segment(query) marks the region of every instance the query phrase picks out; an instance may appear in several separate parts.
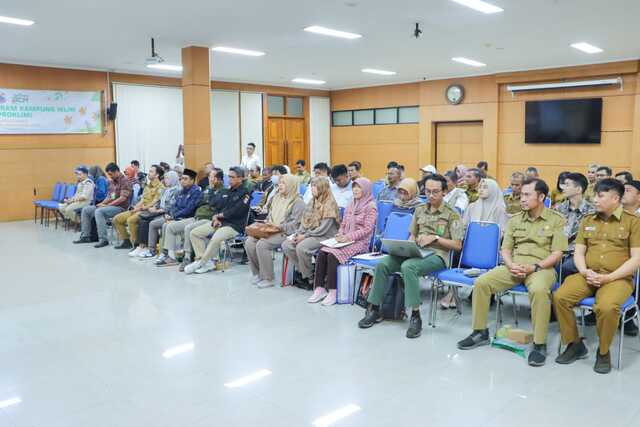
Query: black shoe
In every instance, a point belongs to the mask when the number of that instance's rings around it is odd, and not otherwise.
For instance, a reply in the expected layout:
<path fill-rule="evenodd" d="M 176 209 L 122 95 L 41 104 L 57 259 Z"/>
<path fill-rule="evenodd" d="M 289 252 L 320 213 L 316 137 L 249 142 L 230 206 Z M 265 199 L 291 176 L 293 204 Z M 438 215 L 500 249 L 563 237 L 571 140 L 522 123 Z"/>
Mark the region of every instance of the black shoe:
<path fill-rule="evenodd" d="M 605 355 L 601 355 L 597 350 L 596 361 L 594 367 L 594 372 L 601 374 L 607 374 L 611 371 L 611 367 L 610 352 Z"/>
<path fill-rule="evenodd" d="M 133 247 L 131 241 L 128 239 L 126 239 L 122 241 L 120 245 L 114 247 L 114 249 L 130 249 Z"/>
<path fill-rule="evenodd" d="M 533 348 L 528 357 L 528 365 L 536 367 L 543 366 L 546 360 L 547 348 L 546 344 L 533 344 Z"/>
<path fill-rule="evenodd" d="M 417 338 L 421 335 L 422 327 L 422 321 L 420 317 L 421 316 L 415 316 L 411 315 L 409 327 L 406 333 L 406 337 L 411 339 L 416 338 Z"/>
<path fill-rule="evenodd" d="M 81 237 L 77 240 L 73 241 L 74 244 L 79 244 L 90 243 L 93 241 L 88 237 Z"/>
<path fill-rule="evenodd" d="M 596 319 L 595 312 L 594 314 L 593 312 L 588 315 L 585 316 L 584 321 L 585 326 L 592 326 L 596 325 Z"/>
<path fill-rule="evenodd" d="M 573 363 L 578 360 L 586 358 L 588 354 L 588 350 L 581 339 L 578 343 L 569 343 L 564 352 L 555 359 L 556 363 L 561 364 L 569 364 Z"/>
<path fill-rule="evenodd" d="M 360 320 L 358 324 L 359 328 L 364 329 L 369 328 L 373 326 L 377 323 L 384 321 L 380 314 L 379 310 L 375 310 L 369 307 L 366 312 L 365 317 Z"/>
<path fill-rule="evenodd" d="M 105 247 L 109 245 L 108 241 L 104 240 L 100 240 L 95 246 L 94 244 L 94 248 L 100 248 Z"/>
<path fill-rule="evenodd" d="M 458 342 L 457 345 L 458 349 L 465 350 L 469 350 L 480 346 L 489 344 L 489 332 L 487 328 L 483 330 L 474 330 L 473 333 L 466 338 Z"/>
<path fill-rule="evenodd" d="M 639 331 L 638 327 L 633 320 L 629 321 L 624 324 L 624 335 L 627 336 L 631 336 L 633 337 L 638 336 Z"/>

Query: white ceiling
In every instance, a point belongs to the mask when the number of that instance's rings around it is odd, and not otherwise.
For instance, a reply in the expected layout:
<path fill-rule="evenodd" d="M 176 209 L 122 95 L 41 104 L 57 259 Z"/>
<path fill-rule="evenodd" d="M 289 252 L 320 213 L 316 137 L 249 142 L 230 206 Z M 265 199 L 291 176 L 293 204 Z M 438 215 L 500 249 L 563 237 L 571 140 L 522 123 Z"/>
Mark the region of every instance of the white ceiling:
<path fill-rule="evenodd" d="M 323 90 L 492 73 L 496 72 L 583 64 L 640 58 L 640 0 L 488 0 L 505 9 L 503 13 L 485 15 L 448 0 L 193 0 L 170 1 L 160 0 L 22 0 L 0 4 L 0 15 L 31 19 L 37 23 L 29 28 L 0 24 L 0 62 L 10 62 L 162 75 L 177 75 L 164 72 L 153 72 L 145 67 L 145 59 L 149 54 L 149 38 L 154 35 L 158 52 L 170 63 L 180 63 L 180 48 L 190 45 L 210 46 L 221 45 L 265 51 L 267 56 L 249 57 L 212 52 L 212 78 L 219 80 L 308 87 L 291 83 L 293 77 L 304 77 L 326 80 Z M 308 25 L 319 25 L 362 34 L 362 39 L 345 40 L 307 33 L 301 30 Z M 569 44 L 584 41 L 605 49 L 603 53 L 591 55 L 572 49 Z M 455 56 L 467 57 L 486 63 L 487 67 L 475 68 L 450 61 Z M 395 76 L 375 76 L 361 73 L 362 67 L 397 71 Z M 420 22 L 424 32 L 419 40 L 412 37 L 414 22 Z"/>

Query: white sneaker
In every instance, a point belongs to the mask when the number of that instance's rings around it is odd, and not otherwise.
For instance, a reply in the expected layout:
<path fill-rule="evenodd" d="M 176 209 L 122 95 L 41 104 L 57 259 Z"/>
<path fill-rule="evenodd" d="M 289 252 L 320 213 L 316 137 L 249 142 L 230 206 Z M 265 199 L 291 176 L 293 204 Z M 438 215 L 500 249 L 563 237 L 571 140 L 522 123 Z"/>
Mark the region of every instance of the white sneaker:
<path fill-rule="evenodd" d="M 251 280 L 251 284 L 253 285 L 257 285 L 261 280 L 259 276 L 258 275 L 254 275 Z"/>
<path fill-rule="evenodd" d="M 216 263 L 212 260 L 210 260 L 201 265 L 201 267 L 196 270 L 195 271 L 196 274 L 201 274 L 206 273 L 210 271 L 215 270 L 216 266 Z"/>
<path fill-rule="evenodd" d="M 259 289 L 263 289 L 271 287 L 274 287 L 274 281 L 270 280 L 261 280 L 257 285 L 257 286 Z"/>
<path fill-rule="evenodd" d="M 128 256 L 133 257 L 137 257 L 144 249 L 140 247 L 136 247 L 128 253 Z"/>
<path fill-rule="evenodd" d="M 139 258 L 145 259 L 154 258 L 154 257 L 157 258 L 153 252 L 147 248 L 144 248 L 138 255 Z"/>
<path fill-rule="evenodd" d="M 164 253 L 160 253 L 156 259 L 154 260 L 154 264 L 156 264 L 156 265 L 164 261 L 167 257 L 168 256 Z"/>
<path fill-rule="evenodd" d="M 309 303 L 317 303 L 323 300 L 328 294 L 327 290 L 325 288 L 321 287 L 316 287 L 314 290 L 313 294 L 311 296 L 307 301 Z"/>
<path fill-rule="evenodd" d="M 186 274 L 192 274 L 196 272 L 202 265 L 201 261 L 199 260 L 197 261 L 195 261 L 186 266 L 185 265 L 184 272 Z"/>

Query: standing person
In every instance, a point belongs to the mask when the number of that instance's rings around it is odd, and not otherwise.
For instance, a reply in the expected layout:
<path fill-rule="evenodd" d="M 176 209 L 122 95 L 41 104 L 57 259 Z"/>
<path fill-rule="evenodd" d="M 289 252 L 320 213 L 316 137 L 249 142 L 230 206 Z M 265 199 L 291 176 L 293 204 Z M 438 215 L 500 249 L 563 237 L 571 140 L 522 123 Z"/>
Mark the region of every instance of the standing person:
<path fill-rule="evenodd" d="M 543 366 L 546 360 L 546 341 L 551 309 L 551 289 L 557 277 L 554 267 L 561 259 L 563 251 L 567 249 L 567 239 L 564 233 L 564 219 L 559 213 L 543 206 L 549 190 L 547 184 L 539 179 L 527 179 L 523 184 L 521 198 L 522 212 L 514 216 L 509 220 L 503 240 L 501 254 L 505 263 L 476 278 L 472 296 L 473 317 L 473 332 L 466 338 L 458 342 L 457 347 L 462 350 L 469 350 L 489 343 L 489 333 L 487 326 L 489 308 L 492 295 L 510 289 L 518 283 L 523 283 L 527 288 L 531 305 L 531 313 L 534 332 L 533 347 L 528 357 L 528 365 L 533 366 Z"/>
<path fill-rule="evenodd" d="M 63 202 L 58 205 L 58 209 L 64 218 L 72 222 L 77 222 L 77 217 L 76 210 L 80 210 L 92 203 L 94 195 L 94 182 L 89 177 L 89 169 L 85 166 L 78 166 L 74 171 L 77 182 L 76 193 L 70 198 L 65 198 Z"/>
<path fill-rule="evenodd" d="M 390 255 L 385 256 L 378 264 L 375 269 L 373 284 L 367 299 L 369 304 L 364 318 L 359 321 L 358 326 L 363 329 L 371 327 L 383 320 L 380 311 L 380 306 L 384 300 L 386 285 L 391 274 L 401 272 L 404 284 L 404 293 L 405 305 L 412 310 L 409 327 L 406 334 L 406 338 L 416 338 L 421 335 L 422 327 L 422 322 L 419 309 L 421 305 L 419 279 L 432 272 L 445 268 L 448 264 L 450 250 L 458 251 L 462 248 L 463 229 L 459 214 L 443 202 L 447 184 L 445 178 L 439 175 L 433 175 L 427 179 L 425 192 L 429 197 L 429 202 L 416 208 L 410 228 L 410 240 L 414 240 L 420 247 L 430 249 L 434 253 L 426 257 L 408 258 Z"/>
<path fill-rule="evenodd" d="M 595 205 L 596 213 L 589 215 L 582 221 L 576 242 L 574 260 L 579 273 L 568 276 L 553 297 L 563 343 L 568 344 L 563 353 L 556 358 L 558 364 L 569 364 L 586 357 L 588 352 L 577 329 L 574 307 L 585 298 L 595 296 L 595 303 L 592 308 L 596 315 L 596 323 L 599 342 L 594 369 L 596 373 L 605 374 L 611 371 L 611 363 L 609 349 L 614 338 L 620 321 L 621 306 L 633 293 L 632 277 L 640 266 L 640 219 L 624 211 L 620 203 L 624 192 L 624 187 L 618 180 L 607 178 L 598 182 L 595 187 Z"/>
<path fill-rule="evenodd" d="M 353 198 L 347 207 L 339 230 L 335 238 L 339 243 L 353 242 L 347 246 L 340 248 L 334 248 L 322 247 L 317 257 L 314 279 L 314 292 L 307 302 L 314 303 L 322 301 L 322 305 L 327 306 L 336 304 L 337 274 L 338 265 L 347 263 L 350 258 L 368 251 L 370 241 L 375 229 L 375 224 L 377 216 L 377 210 L 375 201 L 372 195 L 372 184 L 367 178 L 358 178 L 353 183 Z M 412 180 L 414 187 L 416 182 Z"/>
<path fill-rule="evenodd" d="M 224 191 L 219 199 L 219 204 L 214 208 L 219 212 L 212 217 L 212 222 L 195 228 L 191 232 L 191 242 L 195 255 L 195 261 L 183 268 L 186 274 L 202 274 L 216 269 L 219 257 L 221 245 L 227 240 L 231 239 L 243 232 L 247 222 L 249 210 L 250 194 L 243 185 L 244 171 L 243 167 L 231 167 L 228 172 L 229 188 Z"/>
<path fill-rule="evenodd" d="M 82 209 L 81 220 L 81 236 L 73 243 L 87 243 L 92 242 L 91 237 L 92 220 L 95 219 L 99 242 L 93 247 L 101 248 L 109 245 L 107 235 L 107 220 L 122 212 L 128 208 L 132 191 L 131 183 L 127 177 L 121 173 L 119 167 L 114 163 L 109 163 L 105 168 L 110 181 L 107 197 L 101 203 L 91 206 L 87 206 Z"/>
<path fill-rule="evenodd" d="M 471 168 L 466 171 L 465 175 L 466 193 L 470 204 L 478 200 L 478 188 L 480 181 L 482 178 L 482 174 L 480 170 L 475 168 Z"/>
<path fill-rule="evenodd" d="M 148 175 L 148 183 L 145 187 L 141 198 L 132 209 L 120 213 L 113 217 L 112 223 L 121 241 L 120 245 L 114 247 L 116 249 L 129 249 L 137 247 L 137 230 L 140 219 L 140 213 L 146 212 L 158 202 L 163 188 L 162 179 L 164 175 L 164 171 L 157 165 L 153 165 L 149 168 Z"/>
<path fill-rule="evenodd" d="M 351 201 L 353 196 L 352 189 L 352 181 L 349 179 L 347 167 L 342 164 L 332 167 L 331 175 L 334 182 L 331 185 L 331 190 L 339 208 L 346 208 Z"/>
<path fill-rule="evenodd" d="M 311 179 L 311 175 L 310 174 L 306 169 L 306 162 L 301 159 L 296 162 L 296 175 L 298 178 L 301 184 L 308 185 Z"/>
<path fill-rule="evenodd" d="M 506 206 L 506 210 L 507 214 L 511 216 L 521 212 L 521 206 L 520 202 L 522 185 L 525 179 L 525 175 L 520 172 L 514 172 L 511 176 L 510 185 L 511 193 L 504 196 L 504 201 Z"/>
<path fill-rule="evenodd" d="M 334 237 L 338 230 L 339 220 L 339 209 L 331 191 L 328 179 L 321 177 L 317 177 L 311 180 L 310 187 L 313 197 L 311 202 L 307 203 L 301 219 L 300 227 L 282 245 L 283 252 L 295 267 L 295 280 L 298 285 L 305 288 L 311 288 L 311 282 L 313 278 L 312 257 L 321 246 L 321 241 Z"/>
<path fill-rule="evenodd" d="M 274 250 L 280 247 L 288 235 L 295 233 L 299 226 L 301 217 L 305 207 L 304 203 L 299 195 L 299 178 L 286 173 L 278 182 L 278 193 L 272 198 L 268 208 L 266 223 L 278 227 L 279 232 L 265 238 L 247 237 L 244 245 L 249 261 L 249 266 L 253 277 L 251 282 L 261 289 L 274 286 L 275 277 L 272 254 Z"/>
<path fill-rule="evenodd" d="M 100 203 L 106 198 L 108 190 L 109 183 L 104 172 L 100 166 L 95 165 L 89 168 L 89 178 L 93 181 L 95 185 L 93 198 L 93 202 L 96 204 Z"/>
<path fill-rule="evenodd" d="M 399 184 L 402 179 L 400 170 L 398 166 L 393 165 L 387 169 L 387 183 L 377 196 L 377 201 L 386 201 L 393 202 L 397 197 L 397 193 Z"/>
<path fill-rule="evenodd" d="M 457 210 L 459 214 L 462 214 L 467 208 L 469 204 L 469 200 L 465 190 L 457 186 L 456 185 L 456 176 L 454 171 L 447 171 L 444 176 L 447 182 L 447 189 L 443 201 L 450 207 Z M 420 192 L 424 194 L 424 189 Z"/>
<path fill-rule="evenodd" d="M 564 232 L 568 240 L 568 246 L 562 266 L 562 277 L 567 277 L 578 272 L 575 265 L 574 260 L 575 240 L 577 236 L 580 224 L 585 216 L 594 213 L 594 206 L 583 197 L 588 185 L 586 177 L 579 173 L 570 173 L 566 175 L 563 190 L 565 196 L 565 200 L 556 206 L 556 210 L 563 215 L 566 220 Z"/>
<path fill-rule="evenodd" d="M 241 167 L 243 167 L 246 171 L 250 170 L 256 166 L 260 166 L 261 162 L 260 158 L 255 152 L 256 146 L 253 142 L 249 142 L 246 147 L 246 155 L 243 155 L 241 162 Z"/>
<path fill-rule="evenodd" d="M 557 179 L 556 186 L 551 192 L 549 196 L 552 208 L 556 208 L 558 204 L 562 202 L 565 198 L 564 191 L 565 181 L 567 177 L 570 173 L 569 171 L 564 171 L 559 174 Z"/>
<path fill-rule="evenodd" d="M 357 161 L 352 161 L 352 162 L 348 164 L 349 180 L 354 181 L 359 178 L 362 177 L 361 172 L 362 166 L 361 162 Z"/>
<path fill-rule="evenodd" d="M 589 164 L 587 171 L 588 187 L 585 193 L 585 197 L 587 201 L 592 202 L 594 196 L 593 192 L 596 181 L 596 176 L 597 170 L 600 166 L 597 164 Z"/>

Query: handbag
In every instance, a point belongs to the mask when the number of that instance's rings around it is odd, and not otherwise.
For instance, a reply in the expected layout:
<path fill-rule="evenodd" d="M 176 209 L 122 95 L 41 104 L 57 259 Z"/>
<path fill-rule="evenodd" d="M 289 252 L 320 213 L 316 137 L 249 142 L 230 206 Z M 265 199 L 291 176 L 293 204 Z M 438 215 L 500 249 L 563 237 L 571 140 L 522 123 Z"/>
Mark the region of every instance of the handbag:
<path fill-rule="evenodd" d="M 281 229 L 277 226 L 267 223 L 256 222 L 246 227 L 245 230 L 246 235 L 253 237 L 257 239 L 261 239 L 271 237 L 272 235 L 280 233 Z"/>
<path fill-rule="evenodd" d="M 157 212 L 153 212 L 143 211 L 138 214 L 140 220 L 149 221 L 155 218 L 164 214 L 165 213 Z"/>
<path fill-rule="evenodd" d="M 354 289 L 356 281 L 356 266 L 352 263 L 345 264 L 339 264 L 336 271 L 337 277 L 337 293 L 336 304 L 353 304 L 355 299 L 355 291 Z"/>

